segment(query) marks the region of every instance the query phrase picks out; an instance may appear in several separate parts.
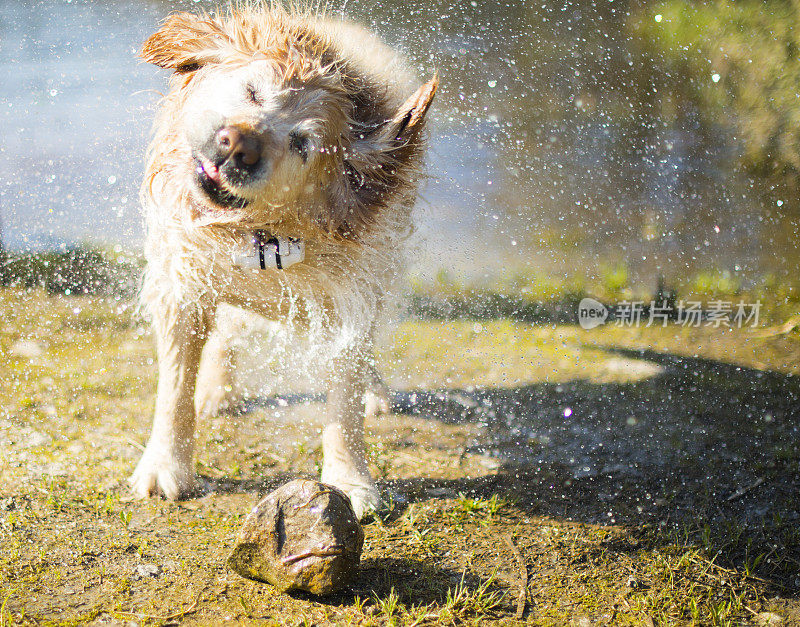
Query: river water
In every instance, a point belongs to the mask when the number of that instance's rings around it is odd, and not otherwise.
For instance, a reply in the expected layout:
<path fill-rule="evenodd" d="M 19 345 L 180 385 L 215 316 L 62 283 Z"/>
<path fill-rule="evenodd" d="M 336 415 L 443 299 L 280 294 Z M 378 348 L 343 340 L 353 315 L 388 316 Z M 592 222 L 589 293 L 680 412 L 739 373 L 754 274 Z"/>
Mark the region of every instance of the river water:
<path fill-rule="evenodd" d="M 787 281 L 799 276 L 796 244 L 798 220 L 795 200 L 736 169 L 737 140 L 726 128 L 704 129 L 690 106 L 668 107 L 659 97 L 659 68 L 623 33 L 630 6 L 622 2 L 515 3 L 438 0 L 355 2 L 328 6 L 373 27 L 390 43 L 404 51 L 421 79 L 438 70 L 443 80 L 431 124 L 430 176 L 418 205 L 419 232 L 413 243 L 416 274 L 431 275 L 440 269 L 475 278 L 517 271 L 594 279 L 604 265 L 625 262 L 637 280 L 652 285 L 659 274 L 673 278 L 708 269 L 726 270 L 748 283 L 769 273 Z M 127 1 L 48 0 L 31 2 L 0 0 L 0 65 L 5 73 L 0 88 L 0 214 L 5 244 L 10 250 L 51 248 L 89 242 L 137 248 L 142 234 L 136 194 L 153 110 L 167 75 L 137 60 L 136 49 L 169 11 L 210 4 Z"/>

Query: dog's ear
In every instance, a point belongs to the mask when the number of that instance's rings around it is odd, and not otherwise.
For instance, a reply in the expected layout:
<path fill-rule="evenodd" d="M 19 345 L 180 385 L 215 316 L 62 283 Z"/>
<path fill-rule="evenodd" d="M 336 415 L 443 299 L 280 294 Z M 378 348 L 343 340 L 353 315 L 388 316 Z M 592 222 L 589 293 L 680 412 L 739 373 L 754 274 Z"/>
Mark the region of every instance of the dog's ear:
<path fill-rule="evenodd" d="M 387 124 L 384 135 L 400 144 L 412 144 L 416 142 L 424 125 L 425 118 L 438 88 L 438 75 L 434 75 L 430 80 L 422 85 L 399 109 L 396 114 Z"/>
<path fill-rule="evenodd" d="M 361 228 L 373 221 L 380 208 L 392 202 L 393 198 L 403 190 L 412 187 L 419 174 L 420 160 L 424 144 L 423 133 L 425 119 L 438 87 L 438 76 L 435 75 L 402 104 L 391 117 L 380 123 L 371 122 L 371 127 L 352 143 L 343 162 L 345 176 L 334 181 L 330 189 L 331 201 L 329 205 L 328 228 L 348 238 L 356 237 Z M 346 208 L 346 215 L 341 215 L 338 208 Z"/>
<path fill-rule="evenodd" d="M 186 12 L 170 15 L 164 22 L 161 28 L 145 41 L 140 54 L 143 59 L 160 67 L 181 72 L 191 72 L 207 64 L 219 61 L 223 45 L 229 38 L 218 22 L 207 16 L 199 16 Z"/>

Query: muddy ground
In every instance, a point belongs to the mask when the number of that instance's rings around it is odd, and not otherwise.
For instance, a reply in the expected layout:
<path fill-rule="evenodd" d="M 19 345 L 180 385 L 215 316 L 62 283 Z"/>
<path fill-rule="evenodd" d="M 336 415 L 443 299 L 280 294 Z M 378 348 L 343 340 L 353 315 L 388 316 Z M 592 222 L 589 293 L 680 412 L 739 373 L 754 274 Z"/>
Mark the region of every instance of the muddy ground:
<path fill-rule="evenodd" d="M 155 388 L 154 348 L 150 333 L 123 300 L 56 296 L 5 288 L 0 299 L 0 626 L 66 624 L 323 624 L 406 625 L 484 623 L 562 625 L 800 624 L 800 333 L 778 329 L 580 328 L 508 321 L 405 321 L 386 341 L 379 361 L 393 389 L 393 413 L 368 425 L 373 470 L 394 507 L 368 524 L 361 573 L 348 591 L 326 599 L 284 595 L 231 573 L 224 564 L 238 526 L 260 496 L 293 476 L 316 476 L 320 462 L 318 427 L 322 400 L 313 391 L 255 398 L 237 415 L 221 415 L 199 425 L 197 466 L 205 487 L 196 497 L 179 503 L 133 500 L 125 486 L 147 436 Z"/>

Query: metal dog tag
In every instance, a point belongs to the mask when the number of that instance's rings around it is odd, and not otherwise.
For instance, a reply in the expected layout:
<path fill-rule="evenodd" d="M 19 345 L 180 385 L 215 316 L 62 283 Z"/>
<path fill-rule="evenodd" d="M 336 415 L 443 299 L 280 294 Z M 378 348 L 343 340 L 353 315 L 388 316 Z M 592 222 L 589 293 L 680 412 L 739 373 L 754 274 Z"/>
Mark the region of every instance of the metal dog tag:
<path fill-rule="evenodd" d="M 294 238 L 271 236 L 263 231 L 255 231 L 250 241 L 245 240 L 240 248 L 233 253 L 233 263 L 240 267 L 256 269 L 284 269 L 290 266 L 303 261 L 305 257 L 304 241 Z"/>

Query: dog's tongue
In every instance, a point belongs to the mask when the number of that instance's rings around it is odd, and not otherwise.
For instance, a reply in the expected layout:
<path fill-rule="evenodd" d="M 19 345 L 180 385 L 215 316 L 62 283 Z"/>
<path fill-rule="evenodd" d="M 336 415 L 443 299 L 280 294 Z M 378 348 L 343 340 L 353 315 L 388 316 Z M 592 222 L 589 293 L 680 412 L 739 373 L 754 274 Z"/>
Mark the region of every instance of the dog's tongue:
<path fill-rule="evenodd" d="M 214 164 L 204 159 L 201 162 L 201 167 L 210 180 L 211 179 L 214 183 L 219 184 L 221 183 L 221 177 L 220 173 L 218 169 Z"/>

